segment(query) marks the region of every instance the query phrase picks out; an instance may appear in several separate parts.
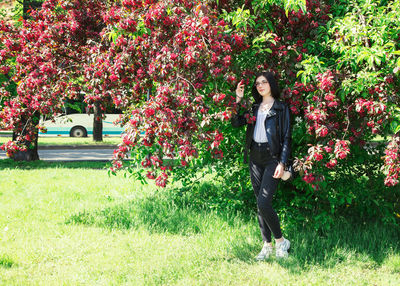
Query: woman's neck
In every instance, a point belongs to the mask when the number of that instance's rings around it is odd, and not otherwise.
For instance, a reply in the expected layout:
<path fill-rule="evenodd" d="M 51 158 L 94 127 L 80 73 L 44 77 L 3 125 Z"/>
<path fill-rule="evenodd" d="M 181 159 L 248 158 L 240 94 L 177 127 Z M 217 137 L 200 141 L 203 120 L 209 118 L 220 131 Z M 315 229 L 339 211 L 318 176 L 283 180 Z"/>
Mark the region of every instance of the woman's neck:
<path fill-rule="evenodd" d="M 274 102 L 274 98 L 270 95 L 265 95 L 267 96 L 263 96 L 262 103 L 260 104 L 270 104 Z"/>

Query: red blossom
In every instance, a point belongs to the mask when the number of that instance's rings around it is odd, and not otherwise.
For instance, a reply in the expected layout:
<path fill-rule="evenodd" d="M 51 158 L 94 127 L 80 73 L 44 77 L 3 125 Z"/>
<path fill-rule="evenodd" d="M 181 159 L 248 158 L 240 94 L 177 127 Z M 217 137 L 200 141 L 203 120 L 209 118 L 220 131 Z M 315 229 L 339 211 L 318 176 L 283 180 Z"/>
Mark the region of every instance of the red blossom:
<path fill-rule="evenodd" d="M 168 175 L 164 172 L 162 172 L 155 180 L 156 185 L 160 187 L 165 187 L 168 181 Z"/>
<path fill-rule="evenodd" d="M 337 140 L 337 143 L 336 141 L 334 152 L 337 158 L 342 159 L 346 158 L 350 151 L 349 147 L 348 146 L 348 141 L 342 140 Z"/>
<path fill-rule="evenodd" d="M 329 92 L 333 85 L 333 75 L 332 71 L 329 70 L 323 74 L 319 74 L 316 79 L 320 81 L 320 85 L 321 89 L 327 92 Z"/>
<path fill-rule="evenodd" d="M 337 160 L 335 159 L 331 159 L 330 161 L 326 163 L 326 167 L 330 169 L 333 169 L 337 164 Z"/>
<path fill-rule="evenodd" d="M 400 136 L 393 136 L 385 151 L 385 156 L 383 157 L 384 161 L 384 165 L 382 168 L 383 172 L 386 176 L 385 180 L 384 182 L 386 186 L 396 186 L 399 182 L 400 166 L 399 168 L 400 162 Z"/>
<path fill-rule="evenodd" d="M 306 174 L 303 176 L 303 180 L 308 183 L 310 184 L 314 182 L 315 182 L 316 179 L 315 178 L 314 174 L 310 173 L 311 174 Z"/>

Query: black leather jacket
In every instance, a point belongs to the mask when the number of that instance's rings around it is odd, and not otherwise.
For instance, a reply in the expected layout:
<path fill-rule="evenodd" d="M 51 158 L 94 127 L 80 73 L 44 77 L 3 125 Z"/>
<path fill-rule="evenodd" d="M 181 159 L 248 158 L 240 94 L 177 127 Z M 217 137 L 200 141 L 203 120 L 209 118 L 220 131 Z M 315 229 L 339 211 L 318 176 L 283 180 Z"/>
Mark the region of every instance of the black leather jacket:
<path fill-rule="evenodd" d="M 290 156 L 291 148 L 291 138 L 290 115 L 289 107 L 281 101 L 275 100 L 275 101 L 269 112 L 265 120 L 265 126 L 266 134 L 272 157 L 285 165 L 287 164 Z M 246 134 L 246 144 L 244 154 L 244 162 L 247 163 L 248 151 L 252 142 L 255 125 L 255 121 L 248 125 L 246 117 L 246 113 L 252 116 L 256 116 L 260 104 L 253 104 L 251 112 L 247 111 L 242 114 L 238 114 L 232 117 L 231 121 L 232 127 L 239 127 L 247 125 Z"/>

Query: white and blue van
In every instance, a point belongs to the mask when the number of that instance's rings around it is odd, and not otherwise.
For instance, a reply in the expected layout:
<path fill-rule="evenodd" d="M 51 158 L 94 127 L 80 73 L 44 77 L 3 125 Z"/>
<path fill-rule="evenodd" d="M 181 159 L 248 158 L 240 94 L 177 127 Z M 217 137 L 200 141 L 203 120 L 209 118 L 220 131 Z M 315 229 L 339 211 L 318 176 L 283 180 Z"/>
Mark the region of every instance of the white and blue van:
<path fill-rule="evenodd" d="M 67 115 L 63 115 L 56 117 L 54 122 L 51 120 L 41 121 L 40 125 L 45 127 L 47 129 L 47 133 L 39 132 L 39 135 L 67 136 L 74 137 L 86 137 L 89 135 L 93 135 L 93 128 L 94 114 L 69 114 Z M 103 135 L 120 135 L 124 130 L 124 128 L 113 124 L 119 118 L 120 114 L 105 114 L 105 118 L 103 120 Z"/>

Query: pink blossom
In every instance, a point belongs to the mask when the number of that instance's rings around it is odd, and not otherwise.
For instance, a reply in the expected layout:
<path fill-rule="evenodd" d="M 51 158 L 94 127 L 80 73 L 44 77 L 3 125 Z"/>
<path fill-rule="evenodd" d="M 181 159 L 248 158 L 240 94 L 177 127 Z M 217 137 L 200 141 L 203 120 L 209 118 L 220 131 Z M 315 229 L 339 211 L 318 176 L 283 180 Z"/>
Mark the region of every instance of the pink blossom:
<path fill-rule="evenodd" d="M 337 160 L 335 159 L 331 159 L 330 161 L 326 163 L 326 167 L 330 169 L 334 168 L 337 164 Z"/>
<path fill-rule="evenodd" d="M 314 174 L 310 173 L 311 174 L 307 174 L 303 176 L 303 180 L 308 183 L 310 184 L 312 183 L 316 180 Z"/>

